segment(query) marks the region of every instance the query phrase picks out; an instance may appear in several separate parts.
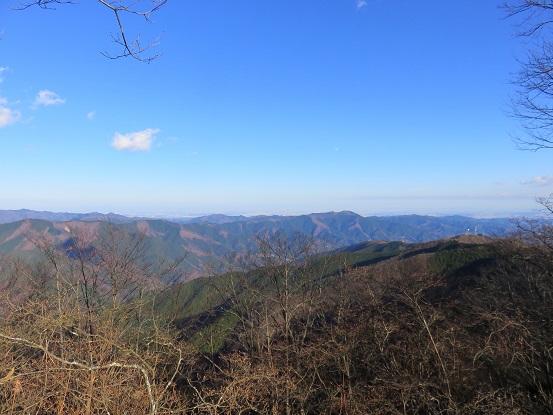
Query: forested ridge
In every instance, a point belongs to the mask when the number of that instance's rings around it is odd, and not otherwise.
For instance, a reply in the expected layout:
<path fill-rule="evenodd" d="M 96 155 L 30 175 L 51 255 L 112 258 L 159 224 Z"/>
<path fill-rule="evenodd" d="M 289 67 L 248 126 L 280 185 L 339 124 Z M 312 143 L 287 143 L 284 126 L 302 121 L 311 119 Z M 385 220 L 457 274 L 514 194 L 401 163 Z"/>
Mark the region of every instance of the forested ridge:
<path fill-rule="evenodd" d="M 255 247 L 227 259 L 227 271 L 169 287 L 160 286 L 177 265 L 174 261 L 146 259 L 141 234 L 127 234 L 114 227 L 96 245 L 74 245 L 71 254 L 38 240 L 44 260 L 29 262 L 16 258 L 2 257 L 3 288 L 1 302 L 0 341 L 0 412 L 9 414 L 94 413 L 126 414 L 163 413 L 204 414 L 532 414 L 553 412 L 551 373 L 553 286 L 551 261 L 550 228 L 547 224 L 520 224 L 520 233 L 500 240 L 468 235 L 420 244 L 370 243 L 339 251 L 328 251 L 321 241 L 305 235 L 279 232 L 258 236 Z"/>
<path fill-rule="evenodd" d="M 230 217 L 219 215 L 197 218 L 186 223 L 177 223 L 165 220 L 153 220 L 119 217 L 109 214 L 103 217 L 99 213 L 81 214 L 57 214 L 49 212 L 24 211 L 0 211 L 0 255 L 18 256 L 28 259 L 38 256 L 40 250 L 28 240 L 30 235 L 48 237 L 51 244 L 68 249 L 78 240 L 89 244 L 103 238 L 109 224 L 129 234 L 141 233 L 146 255 L 152 260 L 164 256 L 173 260 L 186 256 L 186 260 L 179 263 L 182 276 L 172 275 L 178 279 L 201 276 L 213 271 L 225 256 L 233 252 L 243 252 L 255 245 L 256 235 L 270 233 L 278 230 L 289 234 L 300 233 L 324 240 L 329 249 L 337 249 L 368 241 L 391 240 L 410 242 L 420 242 L 434 240 L 461 234 L 505 235 L 513 226 L 508 218 L 478 219 L 459 216 L 440 217 L 415 215 L 379 217 L 366 217 L 350 212 L 332 212 L 293 216 Z M 16 218 L 22 215 L 26 218 L 8 223 L 1 223 L 3 218 Z"/>

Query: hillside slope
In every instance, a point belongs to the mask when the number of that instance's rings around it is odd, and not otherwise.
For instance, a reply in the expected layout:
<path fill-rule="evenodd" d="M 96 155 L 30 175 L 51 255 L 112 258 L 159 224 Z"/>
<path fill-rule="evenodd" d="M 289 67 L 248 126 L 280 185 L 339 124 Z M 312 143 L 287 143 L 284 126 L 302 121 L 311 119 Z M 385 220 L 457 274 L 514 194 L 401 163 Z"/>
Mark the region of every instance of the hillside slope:
<path fill-rule="evenodd" d="M 468 233 L 501 234 L 506 232 L 511 225 L 508 219 L 473 219 L 461 217 L 446 217 L 442 218 L 421 216 L 375 217 L 363 217 L 351 212 L 331 212 L 306 215 L 285 217 L 278 216 L 268 217 L 240 218 L 236 221 L 227 221 L 217 216 L 218 223 L 202 222 L 177 223 L 163 220 L 130 220 L 125 223 L 102 220 L 92 220 L 93 216 L 88 216 L 87 220 L 70 220 L 60 221 L 29 219 L 0 225 L 0 254 L 22 257 L 37 257 L 38 252 L 29 240 L 45 234 L 54 246 L 65 247 L 71 238 L 94 241 L 104 233 L 107 226 L 114 226 L 123 231 L 131 234 L 144 233 L 148 248 L 148 255 L 152 258 L 163 256 L 174 259 L 186 255 L 183 269 L 194 277 L 205 273 L 208 267 L 219 269 L 223 257 L 232 253 L 246 251 L 254 245 L 257 236 L 278 232 L 283 232 L 290 235 L 300 233 L 324 240 L 328 250 L 369 241 L 390 241 L 421 242 Z"/>

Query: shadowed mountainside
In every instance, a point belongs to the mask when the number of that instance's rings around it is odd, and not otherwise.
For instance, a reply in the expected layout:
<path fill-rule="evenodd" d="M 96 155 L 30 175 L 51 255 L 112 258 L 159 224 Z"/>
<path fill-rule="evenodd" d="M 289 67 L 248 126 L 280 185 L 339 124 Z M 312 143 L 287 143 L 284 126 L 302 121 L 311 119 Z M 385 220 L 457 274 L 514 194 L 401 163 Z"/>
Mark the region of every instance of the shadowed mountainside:
<path fill-rule="evenodd" d="M 218 223 L 198 222 L 178 223 L 161 220 L 131 220 L 127 223 L 119 223 L 111 217 L 101 220 L 93 220 L 94 214 L 85 215 L 87 219 L 58 221 L 34 219 L 28 219 L 0 225 L 0 253 L 23 257 L 35 257 L 39 252 L 30 240 L 44 234 L 53 244 L 67 249 L 71 244 L 70 240 L 75 238 L 93 243 L 102 233 L 109 223 L 130 234 L 143 233 L 146 238 L 149 257 L 156 258 L 161 256 L 176 258 L 187 255 L 182 268 L 193 277 L 205 274 L 208 269 L 218 270 L 223 256 L 237 252 L 244 252 L 254 244 L 256 236 L 273 233 L 277 231 L 287 234 L 301 233 L 324 240 L 330 250 L 368 241 L 389 241 L 422 242 L 468 233 L 473 234 L 477 232 L 487 235 L 504 234 L 511 225 L 509 219 L 475 219 L 463 217 L 435 217 L 414 215 L 390 217 L 363 217 L 352 212 L 330 212 L 296 216 L 278 216 L 245 218 L 239 216 L 235 222 L 217 216 Z"/>
<path fill-rule="evenodd" d="M 466 234 L 434 241 L 410 243 L 369 240 L 328 253 L 319 252 L 316 238 L 276 233 L 258 237 L 251 251 L 225 273 L 176 284 L 162 291 L 150 290 L 150 274 L 139 256 L 133 261 L 134 239 L 116 238 L 121 243 L 84 262 L 62 254 L 51 266 L 9 262 L 0 270 L 10 278 L 0 291 L 7 294 L 0 325 L 1 413 L 23 413 L 35 406 L 35 413 L 46 414 L 63 407 L 66 413 L 173 413 L 175 408 L 189 414 L 258 414 L 293 413 L 337 415 L 342 414 L 525 414 L 552 413 L 552 323 L 551 245 L 528 243 L 516 238 L 497 239 Z M 101 238 L 108 223 L 25 221 L 0 229 L 7 244 L 23 243 L 22 234 L 33 232 L 61 240 L 70 234 L 66 248 L 77 247 L 88 232 Z M 162 221 L 143 221 L 124 228 L 145 237 L 177 244 L 185 240 L 212 243 L 214 235 Z M 45 277 L 56 275 L 55 288 Z M 153 252 L 153 245 L 143 252 Z"/>

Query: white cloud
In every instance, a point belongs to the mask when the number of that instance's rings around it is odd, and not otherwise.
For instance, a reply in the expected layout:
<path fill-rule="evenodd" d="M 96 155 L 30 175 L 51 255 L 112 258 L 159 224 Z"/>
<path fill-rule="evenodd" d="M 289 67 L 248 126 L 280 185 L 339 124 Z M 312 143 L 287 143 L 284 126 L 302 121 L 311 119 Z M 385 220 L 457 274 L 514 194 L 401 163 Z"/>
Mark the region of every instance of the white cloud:
<path fill-rule="evenodd" d="M 357 8 L 358 10 L 362 8 L 368 6 L 367 1 L 363 0 L 357 0 Z"/>
<path fill-rule="evenodd" d="M 0 83 L 4 82 L 3 81 L 3 80 L 2 76 L 3 72 L 7 71 L 9 69 L 6 67 L 0 67 Z"/>
<path fill-rule="evenodd" d="M 0 128 L 4 127 L 10 124 L 17 122 L 20 118 L 21 115 L 19 111 L 16 111 L 2 105 L 0 105 Z M 5 104 L 7 100 L 0 98 L 0 104 Z"/>
<path fill-rule="evenodd" d="M 87 117 L 89 120 L 93 120 L 96 114 L 96 112 L 95 111 L 91 111 L 87 113 Z"/>
<path fill-rule="evenodd" d="M 536 176 L 533 178 L 534 179 L 521 181 L 521 184 L 526 185 L 542 186 L 546 185 L 551 184 L 553 183 L 553 175 L 548 175 L 550 176 Z"/>
<path fill-rule="evenodd" d="M 41 90 L 37 95 L 34 102 L 33 107 L 35 108 L 41 105 L 46 106 L 61 104 L 65 103 L 67 101 L 62 98 L 57 94 L 51 91 L 47 90 Z"/>
<path fill-rule="evenodd" d="M 113 138 L 111 145 L 114 148 L 118 150 L 143 151 L 146 151 L 150 149 L 156 134 L 161 130 L 157 129 L 146 129 L 146 130 L 124 134 L 116 133 Z"/>
<path fill-rule="evenodd" d="M 21 116 L 20 112 L 16 110 L 12 110 L 12 109 L 8 107 L 8 101 L 6 98 L 0 97 L 0 129 L 8 125 L 19 121 Z"/>

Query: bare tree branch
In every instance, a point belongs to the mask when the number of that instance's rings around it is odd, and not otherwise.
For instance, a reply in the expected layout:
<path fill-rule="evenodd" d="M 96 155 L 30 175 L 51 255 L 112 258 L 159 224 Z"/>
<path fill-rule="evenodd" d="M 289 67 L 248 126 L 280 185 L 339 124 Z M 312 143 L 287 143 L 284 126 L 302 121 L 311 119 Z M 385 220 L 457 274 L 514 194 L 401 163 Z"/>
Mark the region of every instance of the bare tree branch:
<path fill-rule="evenodd" d="M 116 34 L 111 34 L 112 40 L 119 45 L 122 49 L 119 53 L 113 54 L 101 51 L 102 55 L 110 59 L 116 59 L 124 57 L 131 57 L 141 62 L 148 63 L 162 55 L 154 54 L 149 55 L 146 53 L 150 48 L 159 44 L 159 37 L 152 41 L 142 42 L 139 34 L 133 39 L 129 38 L 125 31 L 125 27 L 122 21 L 122 15 L 126 14 L 141 17 L 148 23 L 152 23 L 151 15 L 167 4 L 167 0 L 130 0 L 126 1 L 118 0 L 116 1 L 96 0 L 102 5 L 111 10 L 114 14 L 118 29 Z M 32 1 L 19 2 L 18 6 L 13 7 L 14 10 L 23 10 L 35 6 L 39 7 L 43 9 L 56 10 L 56 5 L 77 4 L 74 0 L 34 0 Z"/>
<path fill-rule="evenodd" d="M 146 368 L 137 364 L 128 364 L 117 362 L 111 362 L 106 364 L 94 365 L 88 365 L 74 360 L 70 361 L 60 357 L 50 351 L 47 345 L 46 346 L 23 338 L 4 335 L 5 334 L 0 333 L 0 338 L 18 344 L 42 351 L 46 356 L 62 364 L 74 369 L 86 371 L 91 371 L 106 370 L 115 367 L 125 369 L 136 370 L 140 372 L 144 380 L 151 407 L 151 414 L 156 414 L 156 402 L 153 397 L 152 388 L 150 377 Z"/>
<path fill-rule="evenodd" d="M 18 6 L 13 7 L 14 10 L 23 10 L 33 6 L 37 6 L 43 9 L 56 10 L 55 4 L 77 4 L 76 2 L 69 0 L 36 0 L 31 2 L 23 2 L 25 3 L 20 2 Z"/>
<path fill-rule="evenodd" d="M 514 0 L 503 4 L 503 8 L 507 11 L 507 18 L 519 19 L 517 26 L 517 36 L 526 39 L 527 56 L 519 62 L 521 68 L 514 77 L 512 82 L 516 87 L 515 95 L 511 98 L 509 115 L 520 120 L 524 134 L 515 136 L 515 140 L 519 149 L 534 151 L 553 148 L 553 43 L 552 39 L 553 5 L 551 0 Z"/>

